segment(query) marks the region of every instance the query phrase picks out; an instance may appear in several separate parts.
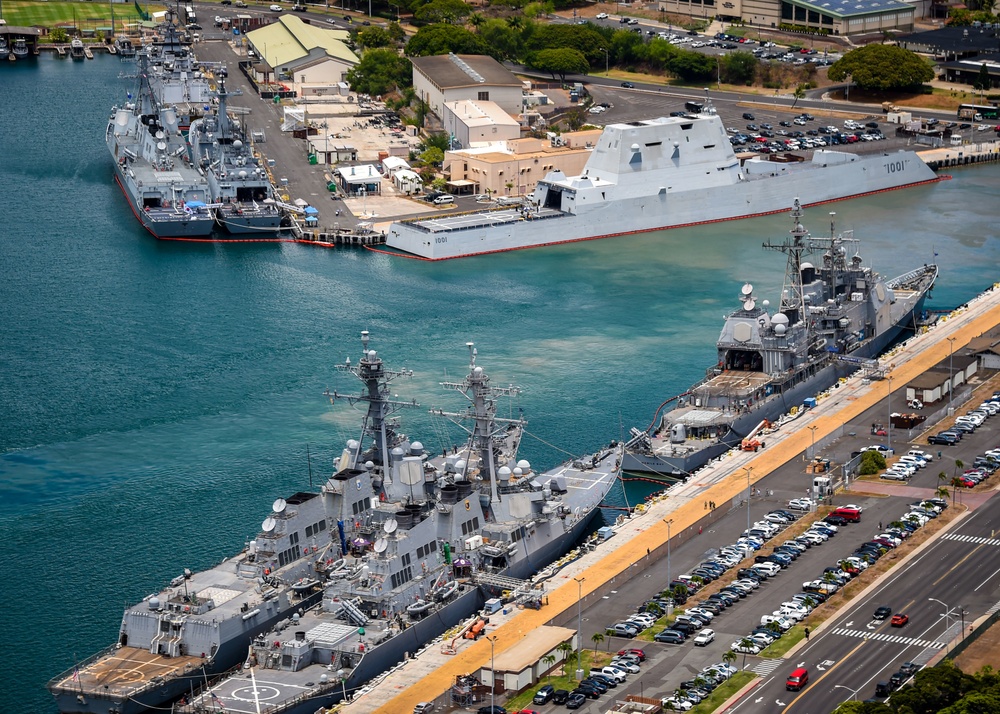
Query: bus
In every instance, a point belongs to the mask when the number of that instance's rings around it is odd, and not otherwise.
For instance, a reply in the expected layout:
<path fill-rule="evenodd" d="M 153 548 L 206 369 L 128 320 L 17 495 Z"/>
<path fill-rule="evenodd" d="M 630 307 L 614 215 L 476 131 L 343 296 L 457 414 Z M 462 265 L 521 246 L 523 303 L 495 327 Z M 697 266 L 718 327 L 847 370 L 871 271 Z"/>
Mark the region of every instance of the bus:
<path fill-rule="evenodd" d="M 960 104 L 957 115 L 961 119 L 970 119 L 978 121 L 984 119 L 996 119 L 1000 118 L 1000 109 L 995 105 Z"/>

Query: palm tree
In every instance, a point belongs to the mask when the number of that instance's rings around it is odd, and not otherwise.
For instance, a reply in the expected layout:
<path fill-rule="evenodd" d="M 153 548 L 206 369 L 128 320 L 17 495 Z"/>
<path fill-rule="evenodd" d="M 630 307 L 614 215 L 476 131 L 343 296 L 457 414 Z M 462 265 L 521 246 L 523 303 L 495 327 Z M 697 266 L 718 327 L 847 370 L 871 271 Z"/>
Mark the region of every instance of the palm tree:
<path fill-rule="evenodd" d="M 943 499 L 947 499 L 949 492 L 947 486 L 940 486 L 936 491 L 936 496 Z"/>
<path fill-rule="evenodd" d="M 793 92 L 794 101 L 791 107 L 793 110 L 798 100 L 806 97 L 806 87 L 803 83 L 796 86 Z"/>
<path fill-rule="evenodd" d="M 952 500 L 953 506 L 955 502 L 957 494 L 957 490 L 961 483 L 960 477 L 956 476 L 952 479 L 951 484 L 953 488 L 952 496 Z"/>
<path fill-rule="evenodd" d="M 955 459 L 955 469 L 952 476 L 957 476 L 958 471 L 964 468 L 964 462 L 959 459 Z"/>
<path fill-rule="evenodd" d="M 747 637 L 743 637 L 739 643 L 743 650 L 743 669 L 746 669 L 746 664 L 747 650 L 755 644 L 754 641 Z"/>
<path fill-rule="evenodd" d="M 722 656 L 723 662 L 730 666 L 736 660 L 737 656 L 735 652 L 731 650 L 727 650 Z M 727 670 L 727 679 L 731 676 Z"/>
<path fill-rule="evenodd" d="M 591 639 L 594 644 L 594 650 L 595 660 L 598 652 L 598 645 L 605 640 L 604 634 L 599 633 L 594 633 L 591 638 Z"/>
<path fill-rule="evenodd" d="M 568 642 L 563 642 L 558 645 L 556 649 L 562 654 L 563 658 L 567 665 L 568 665 L 573 654 L 573 649 L 572 645 Z"/>
<path fill-rule="evenodd" d="M 477 34 L 478 34 L 481 25 L 485 22 L 485 18 L 480 12 L 474 12 L 469 16 L 468 21 L 474 28 Z"/>
<path fill-rule="evenodd" d="M 550 653 L 544 656 L 541 661 L 546 665 L 546 670 L 547 674 L 551 679 L 551 671 L 553 666 L 556 661 L 556 656 Z"/>

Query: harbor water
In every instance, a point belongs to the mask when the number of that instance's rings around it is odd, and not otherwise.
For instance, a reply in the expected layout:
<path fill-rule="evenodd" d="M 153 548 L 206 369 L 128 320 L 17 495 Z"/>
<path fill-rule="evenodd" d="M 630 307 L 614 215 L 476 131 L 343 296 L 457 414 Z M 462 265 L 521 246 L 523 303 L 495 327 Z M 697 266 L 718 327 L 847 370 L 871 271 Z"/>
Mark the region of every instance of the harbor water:
<path fill-rule="evenodd" d="M 359 332 L 366 329 L 388 365 L 413 369 L 414 378 L 394 383 L 400 399 L 416 398 L 422 407 L 402 412 L 404 431 L 436 450 L 459 442 L 461 436 L 428 416 L 427 409 L 461 407 L 437 382 L 465 374 L 468 340 L 477 343 L 478 361 L 498 384 L 516 383 L 524 393 L 500 411 L 523 411 L 529 422 L 523 452 L 535 467 L 547 467 L 621 437 L 632 426 L 646 427 L 659 402 L 682 391 L 716 360 L 714 345 L 725 313 L 735 308 L 742 283 L 753 281 L 756 294 L 777 304 L 784 269 L 783 256 L 760 250 L 763 240 L 784 237 L 791 223 L 783 216 L 433 264 L 351 249 L 323 250 L 294 244 L 212 245 L 155 242 L 136 222 L 114 182 L 103 135 L 112 103 L 123 101 L 130 82 L 118 78 L 124 66 L 116 58 L 101 56 L 75 64 L 48 56 L 0 68 L 5 101 L 0 104 L 0 215 L 6 217 L 0 238 L 0 341 L 0 526 L 9 570 L 0 581 L 0 626 L 13 640 L 0 656 L 11 711 L 53 712 L 45 681 L 115 640 L 123 606 L 154 591 L 185 568 L 203 568 L 244 547 L 277 497 L 322 484 L 346 439 L 358 437 L 358 413 L 321 395 L 328 386 L 351 392 L 357 387 L 333 366 L 360 353 Z M 1000 188 L 1000 166 L 958 170 L 950 182 L 806 210 L 805 225 L 815 234 L 827 233 L 832 210 L 839 229 L 856 228 L 864 258 L 888 276 L 937 259 L 942 273 L 928 308 L 957 306 L 996 280 L 1000 254 L 994 207 Z M 652 487 L 638 482 L 626 490 L 628 500 L 640 499 Z"/>

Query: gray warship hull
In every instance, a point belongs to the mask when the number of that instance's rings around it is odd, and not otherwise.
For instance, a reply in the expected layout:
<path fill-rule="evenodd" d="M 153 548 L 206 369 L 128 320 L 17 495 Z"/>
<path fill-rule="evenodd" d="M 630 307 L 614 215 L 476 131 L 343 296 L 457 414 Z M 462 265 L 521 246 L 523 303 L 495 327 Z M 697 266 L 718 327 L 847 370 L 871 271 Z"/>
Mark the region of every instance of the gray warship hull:
<path fill-rule="evenodd" d="M 741 442 L 762 420 L 775 421 L 794 407 L 801 407 L 805 399 L 832 387 L 842 378 L 848 377 L 859 368 L 847 362 L 834 362 L 819 370 L 811 377 L 785 392 L 775 395 L 761 403 L 759 407 L 743 414 L 733 422 L 731 431 L 717 443 L 689 455 L 673 456 L 650 454 L 627 450 L 623 458 L 622 471 L 642 473 L 645 477 L 655 479 L 661 477 L 672 482 L 686 477 L 712 460 L 739 446 Z M 924 299 L 922 298 L 897 326 L 872 341 L 869 345 L 851 354 L 851 357 L 874 358 L 888 349 L 914 321 L 923 310 Z"/>
<path fill-rule="evenodd" d="M 140 187 L 136 185 L 134 178 L 126 175 L 124 166 L 115 163 L 115 180 L 124 195 L 133 214 L 146 230 L 156 238 L 181 240 L 186 239 L 206 239 L 213 231 L 215 222 L 212 216 L 206 213 L 190 215 L 177 208 L 148 207 L 144 206 Z"/>

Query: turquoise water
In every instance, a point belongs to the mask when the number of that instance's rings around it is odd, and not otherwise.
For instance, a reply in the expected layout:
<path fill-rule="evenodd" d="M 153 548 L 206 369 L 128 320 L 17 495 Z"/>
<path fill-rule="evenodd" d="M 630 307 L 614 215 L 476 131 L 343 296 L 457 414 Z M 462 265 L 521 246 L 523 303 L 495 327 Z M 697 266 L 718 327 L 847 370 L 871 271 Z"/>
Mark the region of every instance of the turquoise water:
<path fill-rule="evenodd" d="M 255 532 L 274 498 L 305 487 L 329 474 L 332 459 L 358 424 L 347 405 L 331 406 L 322 395 L 324 388 L 356 389 L 333 365 L 360 353 L 359 332 L 370 329 L 373 345 L 392 366 L 414 369 L 414 379 L 396 382 L 400 398 L 416 398 L 424 408 L 402 413 L 407 432 L 438 449 L 459 438 L 428 418 L 426 408 L 460 406 L 437 382 L 465 374 L 467 340 L 477 343 L 480 362 L 499 384 L 515 383 L 525 390 L 517 403 L 529 419 L 526 457 L 542 468 L 621 436 L 632 425 L 646 426 L 657 404 L 691 384 L 714 359 L 714 343 L 725 312 L 734 308 L 742 282 L 753 280 L 759 295 L 775 301 L 782 285 L 783 256 L 759 250 L 762 240 L 784 236 L 790 224 L 785 216 L 431 265 L 359 251 L 326 251 L 295 245 L 197 245 L 154 242 L 137 224 L 114 183 L 102 136 L 111 104 L 123 97 L 122 66 L 110 57 L 78 64 L 44 57 L 27 66 L 0 67 L 0 215 L 5 218 L 0 234 L 0 375 L 0 532 L 8 549 L 6 577 L 0 579 L 0 628 L 14 637 L 0 659 L 15 711 L 52 712 L 45 680 L 114 640 L 124 603 L 140 599 L 186 567 L 201 568 L 238 549 Z M 862 255 L 889 275 L 938 258 L 942 276 L 929 307 L 958 305 L 995 280 L 1000 252 L 994 214 L 1000 167 L 961 170 L 951 182 L 810 210 L 805 223 L 817 234 L 826 233 L 828 209 L 864 240 Z"/>

